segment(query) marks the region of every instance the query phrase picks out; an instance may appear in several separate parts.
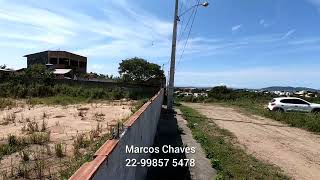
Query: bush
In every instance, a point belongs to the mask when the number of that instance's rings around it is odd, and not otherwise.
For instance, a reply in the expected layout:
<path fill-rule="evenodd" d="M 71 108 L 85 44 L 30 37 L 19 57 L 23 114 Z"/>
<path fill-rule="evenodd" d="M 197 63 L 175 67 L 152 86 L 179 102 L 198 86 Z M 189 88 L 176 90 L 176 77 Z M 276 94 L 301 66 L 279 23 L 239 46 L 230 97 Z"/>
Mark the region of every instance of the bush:
<path fill-rule="evenodd" d="M 62 143 L 57 143 L 59 144 L 55 144 L 55 153 L 57 157 L 61 158 L 65 156 L 64 152 L 63 151 L 63 147 Z"/>
<path fill-rule="evenodd" d="M 50 141 L 50 132 L 34 132 L 33 134 L 29 135 L 29 137 L 30 143 L 35 144 L 41 145 L 45 144 L 45 143 Z"/>

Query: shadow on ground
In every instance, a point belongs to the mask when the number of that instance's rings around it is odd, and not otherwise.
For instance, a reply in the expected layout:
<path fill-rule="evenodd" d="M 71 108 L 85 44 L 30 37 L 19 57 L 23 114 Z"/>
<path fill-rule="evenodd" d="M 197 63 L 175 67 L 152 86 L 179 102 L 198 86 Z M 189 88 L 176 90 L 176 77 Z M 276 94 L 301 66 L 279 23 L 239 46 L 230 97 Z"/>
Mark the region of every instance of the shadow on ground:
<path fill-rule="evenodd" d="M 163 108 L 160 119 L 158 125 L 153 147 L 160 147 L 160 153 L 151 155 L 151 159 L 170 159 L 167 167 L 151 167 L 148 169 L 147 180 L 164 180 L 168 179 L 191 180 L 190 176 L 189 167 L 172 167 L 172 159 L 185 159 L 186 155 L 183 153 L 175 154 L 177 153 L 166 154 L 161 151 L 162 145 L 170 145 L 174 147 L 183 147 L 181 136 L 181 132 L 178 128 L 177 120 L 175 117 L 175 112 L 170 112 Z"/>

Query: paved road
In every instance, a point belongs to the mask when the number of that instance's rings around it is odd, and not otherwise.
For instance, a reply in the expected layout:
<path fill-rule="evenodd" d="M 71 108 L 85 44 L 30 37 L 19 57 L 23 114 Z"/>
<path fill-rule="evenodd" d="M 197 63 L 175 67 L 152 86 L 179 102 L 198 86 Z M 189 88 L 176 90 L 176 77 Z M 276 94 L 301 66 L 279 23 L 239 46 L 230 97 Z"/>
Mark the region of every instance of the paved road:
<path fill-rule="evenodd" d="M 285 173 L 295 179 L 316 180 L 320 180 L 320 136 L 304 130 L 287 126 L 276 121 L 258 116 L 246 115 L 233 108 L 222 107 L 218 105 L 206 104 L 184 104 L 197 110 L 204 115 L 205 115 L 213 121 L 219 126 L 232 132 L 237 138 L 240 145 L 249 153 L 257 157 L 257 158 L 276 165 L 280 167 Z"/>

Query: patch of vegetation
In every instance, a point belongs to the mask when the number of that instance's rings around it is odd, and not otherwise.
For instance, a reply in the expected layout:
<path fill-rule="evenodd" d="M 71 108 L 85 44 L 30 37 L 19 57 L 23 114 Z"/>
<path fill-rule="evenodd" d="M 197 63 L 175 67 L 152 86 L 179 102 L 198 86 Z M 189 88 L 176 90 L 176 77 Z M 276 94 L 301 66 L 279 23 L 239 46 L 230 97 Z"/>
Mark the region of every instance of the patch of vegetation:
<path fill-rule="evenodd" d="M 6 144 L 0 144 L 0 161 L 4 155 L 9 155 L 16 152 L 21 150 L 28 145 L 25 139 L 23 138 L 18 138 L 17 136 L 13 135 L 8 135 L 7 142 Z"/>
<path fill-rule="evenodd" d="M 12 154 L 19 151 L 23 150 L 26 147 L 31 144 L 34 144 L 43 145 L 50 141 L 50 132 L 41 132 L 35 131 L 33 132 L 27 136 L 22 137 L 18 137 L 14 135 L 8 135 L 7 141 L 8 142 L 4 144 L 0 144 L 0 158 L 1 160 L 3 156 Z"/>
<path fill-rule="evenodd" d="M 84 163 L 92 161 L 94 157 L 94 153 L 111 137 L 110 134 L 107 134 L 100 137 L 96 140 L 90 143 L 90 144 L 86 150 L 86 153 L 81 155 L 79 154 L 77 155 L 73 158 L 63 162 L 63 166 L 64 168 L 59 172 L 60 176 L 60 179 L 67 179 L 73 175 Z"/>
<path fill-rule="evenodd" d="M 91 142 L 89 141 L 91 140 L 88 140 L 85 134 L 78 134 L 75 138 L 73 145 L 74 147 L 79 148 L 85 148 L 89 146 Z"/>
<path fill-rule="evenodd" d="M 0 109 L 8 108 L 9 106 L 9 108 L 15 105 L 14 101 L 6 98 L 0 98 Z"/>
<path fill-rule="evenodd" d="M 13 123 L 15 123 L 16 118 L 16 114 L 14 113 L 10 113 L 12 114 L 9 114 L 4 117 L 3 118 L 1 123 L 0 124 L 1 125 L 7 125 Z"/>
<path fill-rule="evenodd" d="M 30 156 L 28 151 L 22 150 L 24 151 L 20 151 L 19 154 L 21 158 L 22 161 L 25 162 L 29 161 L 30 160 Z"/>
<path fill-rule="evenodd" d="M 23 72 L 16 73 L 9 78 L 5 80 L 0 83 L 0 97 L 21 98 L 28 99 L 28 103 L 33 104 L 60 104 L 64 105 L 85 102 L 89 102 L 95 100 L 117 100 L 125 98 L 130 99 L 140 99 L 146 97 L 150 97 L 152 94 L 152 92 L 141 91 L 132 89 L 127 89 L 119 87 L 99 87 L 82 84 L 83 85 L 75 85 L 61 84 L 57 83 L 52 72 L 42 65 L 33 65 L 32 67 L 28 68 Z M 6 107 L 12 103 L 8 100 L 4 99 L 0 99 L 1 104 L 0 108 Z"/>
<path fill-rule="evenodd" d="M 27 103 L 31 105 L 43 104 L 48 105 L 60 105 L 64 106 L 72 104 L 89 103 L 92 101 L 90 98 L 77 97 L 73 97 L 61 95 L 57 95 L 59 96 L 48 97 L 38 98 L 29 98 L 27 99 Z"/>
<path fill-rule="evenodd" d="M 54 149 L 55 147 L 55 155 L 60 158 L 63 158 L 65 155 L 64 151 L 64 147 L 62 143 L 58 143 L 57 145 L 56 143 Z"/>
<path fill-rule="evenodd" d="M 50 141 L 50 132 L 35 132 L 29 135 L 29 143 L 32 144 L 44 145 L 46 143 Z"/>
<path fill-rule="evenodd" d="M 140 109 L 146 102 L 148 102 L 149 99 L 147 98 L 143 98 L 145 99 L 141 99 L 137 101 L 131 109 L 131 112 L 134 113 Z"/>
<path fill-rule="evenodd" d="M 228 131 L 220 128 L 212 122 L 209 123 L 208 119 L 193 109 L 185 106 L 179 106 L 180 110 L 183 112 L 183 116 L 188 122 L 188 126 L 192 131 L 193 136 L 201 145 L 205 151 L 207 156 L 210 160 L 213 168 L 218 169 L 218 175 L 216 179 L 290 179 L 284 175 L 280 168 L 270 165 L 259 160 L 252 156 L 248 154 L 242 149 L 233 143 L 236 142 L 236 138 Z"/>
<path fill-rule="evenodd" d="M 200 102 L 215 103 L 217 103 L 221 105 L 237 107 L 246 112 L 253 114 L 258 115 L 279 121 L 286 123 L 294 127 L 297 127 L 305 129 L 309 131 L 320 133 L 320 114 L 318 113 L 289 112 L 281 113 L 268 111 L 265 107 L 271 99 L 275 97 L 275 96 L 268 94 L 251 92 L 240 90 L 235 90 L 229 89 L 223 86 L 219 87 L 215 87 L 209 92 L 209 96 L 204 100 Z M 311 98 L 307 99 L 310 102 L 319 102 L 320 100 L 319 98 Z M 198 100 L 191 101 L 190 102 L 199 102 Z M 183 98 L 179 100 L 184 100 Z"/>

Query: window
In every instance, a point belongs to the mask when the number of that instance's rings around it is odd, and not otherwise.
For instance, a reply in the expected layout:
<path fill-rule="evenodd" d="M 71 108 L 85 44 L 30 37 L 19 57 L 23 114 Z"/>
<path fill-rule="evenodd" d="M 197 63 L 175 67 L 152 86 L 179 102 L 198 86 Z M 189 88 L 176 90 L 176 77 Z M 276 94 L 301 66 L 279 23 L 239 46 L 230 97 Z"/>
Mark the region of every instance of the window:
<path fill-rule="evenodd" d="M 301 104 L 308 105 L 308 103 L 304 101 L 297 99 L 292 99 L 293 104 Z"/>
<path fill-rule="evenodd" d="M 57 58 L 50 58 L 50 64 L 57 64 Z"/>
<path fill-rule="evenodd" d="M 62 58 L 60 59 L 59 60 L 59 64 L 68 65 L 69 65 L 69 63 L 68 59 Z"/>
<path fill-rule="evenodd" d="M 293 104 L 292 99 L 284 99 L 280 101 L 281 103 L 292 104 Z"/>

